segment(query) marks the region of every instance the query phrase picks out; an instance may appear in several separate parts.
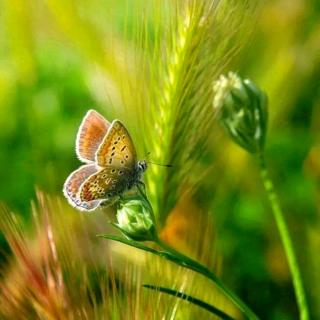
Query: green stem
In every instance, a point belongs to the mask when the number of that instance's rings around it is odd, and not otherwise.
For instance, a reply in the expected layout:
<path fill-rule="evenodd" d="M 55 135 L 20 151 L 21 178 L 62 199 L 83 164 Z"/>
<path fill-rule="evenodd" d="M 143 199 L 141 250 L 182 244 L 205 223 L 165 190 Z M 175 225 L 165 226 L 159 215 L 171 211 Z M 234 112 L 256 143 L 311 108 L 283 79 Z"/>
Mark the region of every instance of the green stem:
<path fill-rule="evenodd" d="M 269 176 L 269 174 L 265 162 L 264 154 L 261 152 L 259 155 L 260 168 L 262 180 L 270 202 L 272 210 L 280 235 L 285 251 L 293 281 L 293 284 L 298 305 L 301 320 L 309 320 L 309 313 L 304 289 L 299 268 L 289 232 L 283 213 L 281 209 L 277 195 L 275 191 L 273 183 Z"/>
<path fill-rule="evenodd" d="M 149 200 L 141 186 L 142 185 L 137 184 L 137 188 L 139 192 L 146 204 L 148 206 L 152 216 L 152 218 L 154 222 L 155 225 L 155 217 L 154 213 L 153 208 Z"/>
<path fill-rule="evenodd" d="M 259 319 L 251 309 L 232 291 L 227 287 L 224 284 L 215 274 L 206 267 L 194 260 L 188 257 L 177 251 L 159 239 L 156 239 L 155 242 L 168 254 L 175 258 L 173 261 L 184 267 L 192 270 L 203 275 L 213 281 L 220 290 L 245 314 L 248 319 L 253 320 L 257 320 Z"/>

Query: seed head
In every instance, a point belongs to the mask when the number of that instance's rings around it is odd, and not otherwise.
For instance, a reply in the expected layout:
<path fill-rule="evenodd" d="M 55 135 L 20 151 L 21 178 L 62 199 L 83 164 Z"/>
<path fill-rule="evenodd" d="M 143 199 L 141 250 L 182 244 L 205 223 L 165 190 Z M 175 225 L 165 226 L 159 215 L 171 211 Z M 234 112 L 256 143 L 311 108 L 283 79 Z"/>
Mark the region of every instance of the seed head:
<path fill-rule="evenodd" d="M 264 147 L 267 125 L 267 102 L 266 95 L 251 81 L 247 79 L 244 80 L 233 72 L 229 72 L 227 76 L 223 75 L 213 84 L 213 88 L 215 95 L 213 102 L 213 107 L 217 112 L 220 122 L 234 141 L 249 152 L 254 153 L 261 151 Z"/>

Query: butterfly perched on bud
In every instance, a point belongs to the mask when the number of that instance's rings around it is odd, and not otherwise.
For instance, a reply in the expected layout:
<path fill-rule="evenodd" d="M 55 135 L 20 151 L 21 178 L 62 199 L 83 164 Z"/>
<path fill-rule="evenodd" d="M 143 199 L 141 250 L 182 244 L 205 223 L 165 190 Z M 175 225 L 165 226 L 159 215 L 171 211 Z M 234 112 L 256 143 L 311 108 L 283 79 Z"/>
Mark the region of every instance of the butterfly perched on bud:
<path fill-rule="evenodd" d="M 123 193 L 139 183 L 143 173 L 147 167 L 146 160 L 138 161 L 135 148 L 131 138 L 126 128 L 119 120 L 114 120 L 111 124 L 101 115 L 96 110 L 89 110 L 85 116 L 79 128 L 76 140 L 76 153 L 81 162 L 86 163 L 70 174 L 65 183 L 63 189 L 63 193 L 71 205 L 82 211 L 92 211 L 102 204 L 111 204 Z"/>

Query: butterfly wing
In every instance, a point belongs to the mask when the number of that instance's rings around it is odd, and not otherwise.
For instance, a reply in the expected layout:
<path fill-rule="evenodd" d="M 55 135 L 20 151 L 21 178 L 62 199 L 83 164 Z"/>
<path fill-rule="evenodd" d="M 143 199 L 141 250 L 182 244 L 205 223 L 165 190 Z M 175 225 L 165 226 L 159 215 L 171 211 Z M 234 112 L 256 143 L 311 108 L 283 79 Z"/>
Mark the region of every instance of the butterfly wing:
<path fill-rule="evenodd" d="M 73 207 L 77 207 L 79 210 L 86 211 L 91 211 L 95 209 L 99 206 L 101 202 L 100 200 L 96 201 L 89 202 L 81 201 L 78 196 L 80 187 L 84 182 L 87 179 L 93 174 L 94 174 L 98 171 L 93 163 L 88 165 L 83 165 L 77 170 L 71 173 L 68 178 L 67 178 L 63 188 L 63 193 L 68 200 L 68 201 Z"/>
<path fill-rule="evenodd" d="M 131 138 L 127 130 L 123 124 L 118 120 L 114 120 L 111 125 L 106 135 L 98 149 L 96 153 L 96 161 L 98 165 L 103 167 L 110 166 L 121 168 L 125 167 L 130 170 L 134 170 L 136 162 L 136 151 Z"/>
<path fill-rule="evenodd" d="M 104 203 L 107 203 L 111 201 L 118 195 L 122 193 L 127 188 L 131 173 L 129 169 L 123 168 L 119 168 L 111 166 L 108 166 L 93 174 L 81 185 L 79 195 L 79 199 L 85 202 L 89 202 L 97 200 L 103 200 Z"/>
<path fill-rule="evenodd" d="M 95 154 L 99 146 L 103 140 L 107 133 L 110 126 L 110 124 L 104 117 L 94 110 L 89 110 L 83 119 L 78 131 L 77 135 L 76 144 L 76 153 L 79 159 L 84 162 L 87 163 L 95 160 Z"/>

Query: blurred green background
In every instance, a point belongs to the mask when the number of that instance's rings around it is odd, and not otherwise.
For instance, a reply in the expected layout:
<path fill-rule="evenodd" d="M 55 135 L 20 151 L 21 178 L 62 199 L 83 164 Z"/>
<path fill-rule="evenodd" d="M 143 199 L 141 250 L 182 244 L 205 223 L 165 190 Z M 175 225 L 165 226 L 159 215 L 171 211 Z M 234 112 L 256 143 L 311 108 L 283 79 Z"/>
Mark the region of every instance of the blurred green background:
<path fill-rule="evenodd" d="M 117 93 L 114 88 L 118 81 L 112 73 L 115 65 L 121 65 L 121 59 L 116 60 L 108 53 L 131 49 L 136 44 L 130 31 L 136 17 L 132 14 L 135 1 L 69 1 L 51 0 L 43 1 L 3 0 L 0 5 L 0 189 L 0 199 L 27 219 L 30 212 L 30 202 L 35 196 L 35 186 L 49 193 L 60 195 L 65 178 L 79 165 L 74 152 L 75 138 L 80 121 L 89 108 L 95 108 L 109 119 L 121 117 L 114 104 Z M 268 163 L 293 235 L 314 318 L 320 317 L 320 278 L 319 274 L 320 224 L 319 218 L 320 146 L 320 80 L 320 3 L 315 0 L 275 0 L 261 4 L 251 39 L 237 57 L 234 67 L 242 76 L 251 78 L 267 92 L 269 98 L 270 120 L 266 149 Z M 214 173 L 209 177 L 216 180 L 215 199 L 212 207 L 217 225 L 219 249 L 224 259 L 223 268 L 228 284 L 245 298 L 252 289 L 257 291 L 247 302 L 261 315 L 269 319 L 297 319 L 297 311 L 290 277 L 275 225 L 252 159 L 234 145 L 228 144 L 226 148 L 212 146 L 213 153 L 223 151 L 217 158 L 217 168 L 223 168 L 223 173 Z"/>

